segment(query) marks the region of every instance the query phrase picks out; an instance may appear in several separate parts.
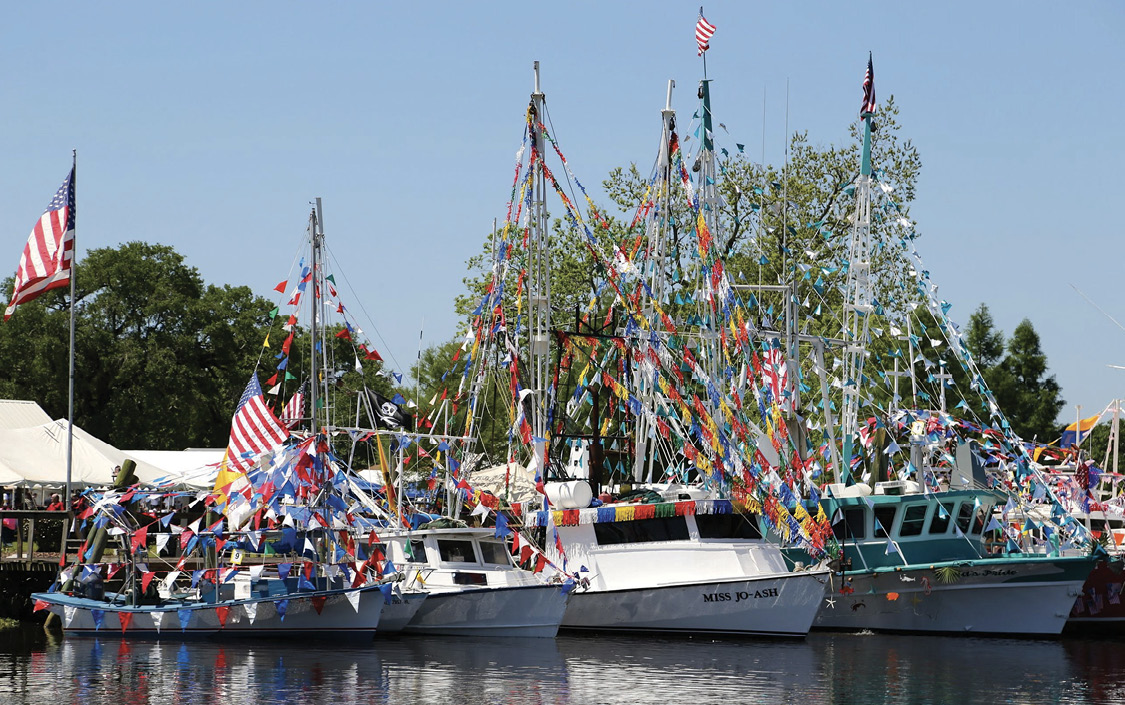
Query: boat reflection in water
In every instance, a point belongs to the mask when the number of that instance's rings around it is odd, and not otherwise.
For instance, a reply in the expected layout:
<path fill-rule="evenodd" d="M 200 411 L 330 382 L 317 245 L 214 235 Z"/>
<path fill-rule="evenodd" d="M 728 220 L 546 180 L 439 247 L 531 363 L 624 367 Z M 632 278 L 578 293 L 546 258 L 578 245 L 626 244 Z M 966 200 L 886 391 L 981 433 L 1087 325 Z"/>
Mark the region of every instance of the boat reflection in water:
<path fill-rule="evenodd" d="M 1125 702 L 1125 655 L 1118 642 L 1089 640 L 1046 641 L 849 634 L 812 634 L 805 641 L 677 639 L 564 636 L 556 639 L 405 637 L 378 640 L 367 646 L 314 644 L 302 649 L 249 641 L 219 644 L 86 639 L 0 638 L 0 702 L 15 705 L 67 702 L 122 705 L 128 703 L 213 702 L 452 703 L 665 703 L 687 699 L 693 702 L 799 702 L 813 705 L 850 702 L 941 703 L 1049 702 L 1054 703 Z"/>

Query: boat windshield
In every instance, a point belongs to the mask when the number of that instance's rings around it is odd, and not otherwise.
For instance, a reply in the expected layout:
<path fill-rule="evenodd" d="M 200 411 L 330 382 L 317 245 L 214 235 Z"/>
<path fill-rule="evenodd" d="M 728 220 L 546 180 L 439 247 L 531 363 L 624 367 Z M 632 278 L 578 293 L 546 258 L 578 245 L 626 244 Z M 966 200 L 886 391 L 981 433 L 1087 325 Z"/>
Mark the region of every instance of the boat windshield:
<path fill-rule="evenodd" d="M 446 562 L 461 563 L 475 563 L 476 559 L 472 542 L 467 540 L 439 539 L 437 543 L 440 555 L 442 561 Z"/>

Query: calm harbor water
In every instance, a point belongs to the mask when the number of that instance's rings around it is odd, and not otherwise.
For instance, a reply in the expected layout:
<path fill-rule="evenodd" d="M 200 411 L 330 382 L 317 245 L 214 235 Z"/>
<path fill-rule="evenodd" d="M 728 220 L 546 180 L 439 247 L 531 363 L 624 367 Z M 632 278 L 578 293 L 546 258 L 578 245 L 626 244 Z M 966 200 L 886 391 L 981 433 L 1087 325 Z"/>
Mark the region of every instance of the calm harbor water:
<path fill-rule="evenodd" d="M 33 628 L 0 633 L 0 703 L 7 705 L 76 703 L 127 705 L 148 703 L 175 704 L 358 703 L 541 704 L 645 703 L 894 703 L 1125 703 L 1125 640 L 1095 639 L 1037 641 L 856 634 L 813 634 L 805 641 L 768 641 L 561 636 L 555 640 L 414 638 L 380 640 L 366 646 L 340 646 L 329 643 L 274 643 L 145 642 L 56 637 Z"/>

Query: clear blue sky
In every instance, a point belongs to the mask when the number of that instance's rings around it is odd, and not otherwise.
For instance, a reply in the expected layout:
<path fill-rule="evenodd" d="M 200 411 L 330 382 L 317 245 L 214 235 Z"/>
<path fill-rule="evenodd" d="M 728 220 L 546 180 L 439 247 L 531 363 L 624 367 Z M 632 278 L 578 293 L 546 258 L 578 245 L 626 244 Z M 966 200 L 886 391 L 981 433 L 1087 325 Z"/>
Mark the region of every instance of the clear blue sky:
<path fill-rule="evenodd" d="M 139 239 L 171 244 L 212 283 L 248 284 L 264 296 L 287 274 L 313 198 L 323 196 L 328 241 L 378 330 L 377 346 L 408 369 L 424 316 L 427 343 L 451 337 L 464 266 L 504 208 L 536 58 L 557 136 L 580 180 L 593 187 L 616 165 L 652 163 L 667 78 L 678 80 L 674 106 L 687 117 L 695 110 L 694 88 L 702 72 L 692 38 L 697 2 L 201 3 L 7 4 L 0 52 L 0 258 L 13 272 L 31 227 L 69 168 L 71 147 L 79 149 L 79 250 Z M 731 131 L 727 143 L 744 142 L 759 157 L 764 93 L 766 160 L 782 158 L 787 80 L 790 130 L 807 130 L 814 144 L 842 143 L 855 116 L 868 49 L 874 52 L 879 97 L 895 94 L 905 132 L 922 152 L 923 172 L 912 214 L 919 224 L 921 251 L 957 321 L 986 301 L 1007 333 L 1024 317 L 1032 319 L 1068 402 L 1091 414 L 1125 392 L 1125 371 L 1105 367 L 1125 363 L 1125 333 L 1073 292 L 1072 282 L 1124 323 L 1120 221 L 1125 4 L 1097 1 L 1073 4 L 1040 2 L 850 3 L 707 2 L 707 16 L 718 28 L 708 58 L 716 115 Z"/>

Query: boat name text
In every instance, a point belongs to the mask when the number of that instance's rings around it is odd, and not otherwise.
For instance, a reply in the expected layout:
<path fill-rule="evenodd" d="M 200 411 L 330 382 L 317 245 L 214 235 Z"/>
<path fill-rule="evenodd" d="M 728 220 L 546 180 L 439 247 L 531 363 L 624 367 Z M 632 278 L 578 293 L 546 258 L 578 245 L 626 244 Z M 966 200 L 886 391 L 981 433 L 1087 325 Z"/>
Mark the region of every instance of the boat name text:
<path fill-rule="evenodd" d="M 759 599 L 763 598 L 778 597 L 779 593 L 778 588 L 768 588 L 751 592 L 746 591 L 732 592 L 703 593 L 704 602 L 723 602 L 728 601 L 739 602 L 755 598 Z"/>

